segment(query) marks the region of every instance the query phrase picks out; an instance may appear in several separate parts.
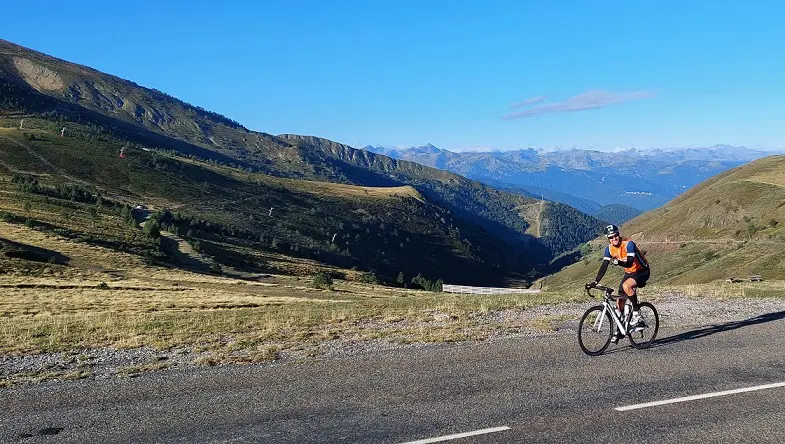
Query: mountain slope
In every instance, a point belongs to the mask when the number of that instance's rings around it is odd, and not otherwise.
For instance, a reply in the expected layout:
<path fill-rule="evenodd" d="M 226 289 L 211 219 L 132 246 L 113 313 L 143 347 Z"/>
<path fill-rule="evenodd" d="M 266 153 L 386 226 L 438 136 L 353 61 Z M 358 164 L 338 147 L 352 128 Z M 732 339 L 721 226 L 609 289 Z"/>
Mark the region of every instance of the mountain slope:
<path fill-rule="evenodd" d="M 700 283 L 759 274 L 765 279 L 785 279 L 785 264 L 780 260 L 785 252 L 785 156 L 769 156 L 722 173 L 694 187 L 662 207 L 643 214 L 622 225 L 622 232 L 639 243 L 652 263 L 652 283 Z M 599 266 L 599 255 L 607 241 L 597 239 L 591 253 L 581 262 L 573 265 L 546 279 L 553 287 L 576 285 L 591 279 Z"/>
<path fill-rule="evenodd" d="M 595 233 L 599 228 L 601 221 L 580 217 L 559 219 L 570 223 L 551 227 L 543 240 L 526 232 L 531 225 L 524 208 L 537 201 L 517 194 L 502 192 L 451 173 L 417 164 L 370 153 L 320 138 L 292 135 L 276 136 L 250 131 L 230 119 L 180 101 L 158 91 L 140 87 L 131 82 L 20 47 L 0 40 L 0 113 L 14 119 L 6 122 L 6 126 L 16 126 L 24 117 L 28 126 L 40 119 L 36 124 L 47 133 L 46 143 L 57 145 L 47 137 L 57 134 L 57 128 L 66 127 L 67 138 L 76 138 L 88 143 L 105 142 L 102 149 L 116 153 L 122 148 L 135 155 L 151 149 L 156 155 L 144 162 L 164 165 L 170 171 L 192 168 L 195 161 L 202 169 L 207 162 L 234 169 L 234 174 L 248 173 L 302 180 L 324 181 L 370 187 L 392 187 L 411 186 L 429 203 L 451 218 L 453 227 L 476 234 L 467 242 L 479 246 L 481 237 L 496 238 L 503 246 L 499 246 L 506 272 L 538 273 L 545 270 L 551 257 L 572 248 L 589 237 L 582 235 L 577 237 L 572 233 Z M 80 149 L 68 152 L 53 151 L 63 155 L 52 162 L 58 168 L 66 170 L 76 158 L 89 157 Z M 146 198 L 173 200 L 173 188 L 145 190 Z M 86 170 L 59 178 L 90 182 L 95 171 Z M 129 186 L 122 190 L 112 189 L 116 195 L 130 199 L 127 193 L 140 194 L 140 189 Z M 216 213 L 209 216 L 227 221 L 232 219 L 225 213 Z M 299 184 L 294 181 L 287 192 L 293 195 Z M 94 185 L 109 191 L 108 180 Z M 561 215 L 570 210 L 560 209 L 556 213 Z M 207 173 L 211 180 L 222 181 Z M 226 195 L 225 200 L 230 201 L 235 197 Z M 388 264 L 386 274 L 394 265 Z"/>
<path fill-rule="evenodd" d="M 410 278 L 419 273 L 431 279 L 441 278 L 456 282 L 504 284 L 507 279 L 523 281 L 534 264 L 496 237 L 432 204 L 412 187 L 365 187 L 279 178 L 135 148 L 126 148 L 123 159 L 117 155 L 123 144 L 116 141 L 88 141 L 76 136 L 60 138 L 47 121 L 27 118 L 28 130 L 0 129 L 0 207 L 5 219 L 27 224 L 124 251 L 150 252 L 165 263 L 175 263 L 172 257 L 162 256 L 137 234 L 136 223 L 126 228 L 118 215 L 124 205 L 143 203 L 163 212 L 157 217 L 162 227 L 186 238 L 211 260 L 240 270 L 285 272 L 293 267 L 314 270 L 313 265 L 298 265 L 314 261 L 345 269 L 353 267 L 375 273 L 391 282 L 400 271 Z"/>

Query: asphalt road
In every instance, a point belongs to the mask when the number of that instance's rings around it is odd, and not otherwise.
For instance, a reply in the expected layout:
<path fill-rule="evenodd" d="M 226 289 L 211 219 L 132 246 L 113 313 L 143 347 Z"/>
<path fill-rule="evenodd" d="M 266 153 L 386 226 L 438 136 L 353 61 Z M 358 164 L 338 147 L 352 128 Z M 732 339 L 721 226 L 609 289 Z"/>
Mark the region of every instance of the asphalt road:
<path fill-rule="evenodd" d="M 784 386 L 618 412 L 616 407 L 785 382 L 785 311 L 740 322 L 682 330 L 661 330 L 657 344 L 646 351 L 633 350 L 625 342 L 611 347 L 605 355 L 593 358 L 581 353 L 572 330 L 536 338 L 516 338 L 470 345 L 448 345 L 358 355 L 348 358 L 296 363 L 161 372 L 126 380 L 82 381 L 0 390 L 0 442 L 47 443 L 127 442 L 176 443 L 404 443 L 502 427 L 506 429 L 449 441 L 453 443 L 572 442 L 721 442 L 782 442 L 785 429 Z"/>

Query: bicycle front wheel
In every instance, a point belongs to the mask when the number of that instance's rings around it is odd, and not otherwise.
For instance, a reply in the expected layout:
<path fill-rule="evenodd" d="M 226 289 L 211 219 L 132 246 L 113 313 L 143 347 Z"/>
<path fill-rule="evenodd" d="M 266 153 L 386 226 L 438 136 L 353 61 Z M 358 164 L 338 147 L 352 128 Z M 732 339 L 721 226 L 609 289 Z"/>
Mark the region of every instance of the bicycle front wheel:
<path fill-rule="evenodd" d="M 583 352 L 591 356 L 596 356 L 601 354 L 606 350 L 610 343 L 613 330 L 613 326 L 612 321 L 608 313 L 604 311 L 603 305 L 590 307 L 584 314 L 579 322 L 578 331 L 578 342 Z"/>
<path fill-rule="evenodd" d="M 629 339 L 633 347 L 640 349 L 648 348 L 654 341 L 658 332 L 659 326 L 659 319 L 657 311 L 651 303 L 644 302 L 639 305 L 639 313 L 643 322 L 643 330 L 632 332 L 629 335 Z"/>

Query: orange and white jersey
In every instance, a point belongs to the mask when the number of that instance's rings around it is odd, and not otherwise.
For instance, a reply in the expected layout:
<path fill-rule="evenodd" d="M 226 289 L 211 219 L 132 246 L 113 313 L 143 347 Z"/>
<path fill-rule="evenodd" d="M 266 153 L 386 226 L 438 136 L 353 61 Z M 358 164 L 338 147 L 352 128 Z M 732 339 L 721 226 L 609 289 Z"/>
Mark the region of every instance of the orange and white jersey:
<path fill-rule="evenodd" d="M 618 248 L 611 245 L 606 247 L 603 259 L 610 261 L 614 258 L 626 262 L 631 259 L 633 264 L 623 269 L 627 273 L 633 273 L 644 270 L 649 268 L 649 264 L 640 252 L 634 242 L 635 241 L 623 238 Z"/>

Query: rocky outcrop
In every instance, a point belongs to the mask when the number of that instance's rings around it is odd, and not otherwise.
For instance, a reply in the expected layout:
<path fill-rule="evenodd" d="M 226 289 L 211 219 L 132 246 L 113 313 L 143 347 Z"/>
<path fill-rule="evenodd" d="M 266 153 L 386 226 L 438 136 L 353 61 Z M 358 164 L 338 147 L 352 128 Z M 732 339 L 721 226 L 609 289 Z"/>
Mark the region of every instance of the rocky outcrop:
<path fill-rule="evenodd" d="M 43 92 L 59 92 L 65 90 L 65 85 L 60 76 L 54 71 L 46 67 L 36 63 L 28 59 L 19 57 L 13 57 L 14 65 L 21 76 L 28 84 L 37 90 Z"/>

